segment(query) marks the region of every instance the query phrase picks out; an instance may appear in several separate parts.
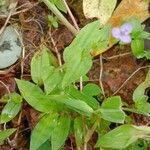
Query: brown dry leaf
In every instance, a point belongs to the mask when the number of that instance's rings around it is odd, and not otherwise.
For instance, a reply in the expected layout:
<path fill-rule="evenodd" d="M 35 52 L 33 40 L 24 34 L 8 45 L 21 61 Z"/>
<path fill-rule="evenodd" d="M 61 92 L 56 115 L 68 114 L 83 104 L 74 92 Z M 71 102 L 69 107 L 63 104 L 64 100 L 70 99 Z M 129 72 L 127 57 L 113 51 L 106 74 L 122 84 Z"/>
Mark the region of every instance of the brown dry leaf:
<path fill-rule="evenodd" d="M 127 19 L 132 16 L 134 16 L 138 17 L 141 21 L 142 22 L 148 18 L 150 17 L 150 15 L 148 11 L 148 4 L 149 6 L 148 2 L 147 2 L 143 0 L 122 0 L 122 1 L 117 8 L 110 19 L 109 22 L 110 24 L 111 22 L 112 26 L 117 26 L 121 24 L 121 23 Z"/>
<path fill-rule="evenodd" d="M 113 26 L 119 26 L 122 22 L 126 20 L 132 16 L 134 16 L 138 17 L 141 21 L 142 22 L 149 18 L 150 16 L 149 11 L 148 13 L 148 9 L 149 3 L 147 1 L 143 0 L 122 0 L 120 4 L 118 6 L 114 12 L 112 16 L 108 22 L 109 23 Z M 109 46 L 105 49 L 101 49 L 92 53 L 92 56 L 96 56 L 106 51 L 113 46 L 116 42 L 111 39 L 110 38 Z"/>

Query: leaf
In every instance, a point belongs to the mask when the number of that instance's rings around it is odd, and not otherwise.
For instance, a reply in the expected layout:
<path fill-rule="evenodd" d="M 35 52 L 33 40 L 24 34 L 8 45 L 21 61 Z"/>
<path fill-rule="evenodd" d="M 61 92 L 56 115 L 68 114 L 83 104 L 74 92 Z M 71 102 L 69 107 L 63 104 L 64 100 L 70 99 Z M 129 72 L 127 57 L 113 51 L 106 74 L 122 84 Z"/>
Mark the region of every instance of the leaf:
<path fill-rule="evenodd" d="M 73 99 L 65 95 L 49 95 L 48 98 L 49 96 L 49 100 L 54 101 L 58 104 L 62 104 L 71 109 L 72 110 L 73 110 L 81 114 L 83 114 L 87 116 L 91 116 L 91 115 L 93 112 L 93 110 L 89 105 L 82 101 L 77 99 Z"/>
<path fill-rule="evenodd" d="M 110 17 L 111 17 L 113 10 L 114 10 L 117 3 L 117 0 L 83 0 L 83 10 L 86 17 L 87 18 L 95 18 L 95 17 L 100 19 L 100 21 L 101 25 L 105 25 Z"/>
<path fill-rule="evenodd" d="M 18 94 L 16 93 L 12 93 L 10 96 L 10 100 L 8 102 L 4 107 L 1 114 L 0 119 L 0 123 L 5 123 L 13 119 L 19 112 L 21 108 L 22 97 Z"/>
<path fill-rule="evenodd" d="M 86 103 L 91 107 L 94 109 L 96 109 L 100 106 L 99 105 L 98 101 L 94 98 L 87 95 L 82 92 L 81 92 L 73 87 L 74 86 L 70 86 L 68 90 L 66 91 L 67 93 L 68 94 L 74 98 L 80 100 L 84 101 Z"/>
<path fill-rule="evenodd" d="M 67 13 L 67 10 L 62 0 L 52 0 L 54 4 L 55 4 L 58 9 L 65 13 Z"/>
<path fill-rule="evenodd" d="M 132 40 L 131 46 L 133 55 L 138 58 L 143 58 L 144 54 L 144 40 L 140 40 L 136 39 L 137 40 Z"/>
<path fill-rule="evenodd" d="M 133 36 L 135 34 L 141 34 L 143 30 L 142 24 L 141 23 L 139 19 L 140 18 L 138 18 L 134 16 L 130 17 L 129 20 L 128 18 L 126 22 L 127 22 L 131 24 L 133 28 L 132 32 Z"/>
<path fill-rule="evenodd" d="M 122 150 L 147 150 L 148 144 L 147 142 L 141 139 L 139 139 L 139 140 L 130 145 L 125 149 Z"/>
<path fill-rule="evenodd" d="M 50 141 L 48 140 L 40 146 L 37 150 L 51 150 L 51 148 Z"/>
<path fill-rule="evenodd" d="M 99 138 L 96 144 L 96 148 L 97 147 L 120 149 L 125 148 L 139 139 L 143 139 L 147 137 L 149 137 L 150 131 L 150 127 L 144 126 L 137 126 L 131 125 L 125 124 L 127 125 L 122 125 L 112 130 L 103 136 Z"/>
<path fill-rule="evenodd" d="M 145 31 L 144 31 L 140 33 L 139 38 L 150 40 L 150 33 Z"/>
<path fill-rule="evenodd" d="M 149 73 L 147 73 L 145 81 L 140 84 L 135 90 L 133 94 L 133 101 L 136 102 L 141 100 L 143 96 L 145 97 L 146 96 L 145 93 L 146 87 L 147 89 L 150 85 L 150 68 L 148 72 Z"/>
<path fill-rule="evenodd" d="M 84 142 L 83 139 L 84 135 L 83 126 L 82 118 L 80 117 L 78 117 L 74 119 L 74 131 L 75 139 L 77 147 L 80 147 L 83 143 Z"/>
<path fill-rule="evenodd" d="M 133 96 L 133 100 L 136 104 L 138 101 L 148 100 L 148 96 L 147 96 L 143 93 L 145 93 L 145 88 L 146 90 L 144 83 L 144 82 L 139 85 L 138 86 L 134 91 Z"/>
<path fill-rule="evenodd" d="M 56 125 L 57 124 L 58 114 L 47 114 L 43 116 L 33 130 L 31 136 L 30 146 L 30 150 L 36 150 L 49 139 L 52 133 L 52 132 Z"/>
<path fill-rule="evenodd" d="M 49 15 L 48 16 L 48 26 L 51 27 L 53 26 L 54 28 L 58 28 L 59 24 L 58 26 L 58 20 L 55 16 Z"/>
<path fill-rule="evenodd" d="M 121 108 L 122 104 L 121 99 L 119 96 L 116 96 L 108 98 L 102 103 L 101 109 L 101 112 L 102 118 L 111 122 L 122 123 L 124 123 L 125 118 L 125 114 L 122 110 Z"/>
<path fill-rule="evenodd" d="M 46 47 L 42 45 L 41 47 L 42 51 L 37 51 L 39 52 L 35 53 L 33 59 L 32 57 L 31 66 L 31 75 L 32 79 L 35 83 L 39 84 L 39 85 L 43 83 L 42 79 L 43 73 L 44 68 L 52 67 L 51 66 L 49 55 Z"/>
<path fill-rule="evenodd" d="M 100 94 L 101 94 L 101 90 L 99 86 L 95 84 L 91 83 L 87 84 L 85 87 L 84 85 L 83 92 L 85 94 L 91 96 L 96 96 Z"/>
<path fill-rule="evenodd" d="M 51 101 L 49 99 L 38 86 L 34 84 L 27 81 L 21 80 L 16 79 L 17 84 L 20 91 L 23 97 L 32 107 L 41 112 L 48 112 L 52 111 L 52 110 L 54 107 L 54 103 Z"/>
<path fill-rule="evenodd" d="M 95 21 L 85 26 L 79 33 L 70 45 L 66 48 L 65 49 L 63 57 L 64 55 L 65 66 L 64 64 L 65 70 L 65 74 L 62 82 L 62 86 L 63 88 L 67 86 L 71 83 L 74 82 L 80 78 L 80 76 L 83 76 L 88 72 L 92 65 L 92 59 L 90 53 L 94 46 L 95 47 L 97 48 L 107 46 L 108 40 L 109 37 L 107 35 L 107 39 L 104 39 L 104 33 L 106 33 L 110 30 L 110 26 L 107 26 L 101 30 L 99 30 L 99 22 L 97 21 Z M 102 46 L 101 44 L 102 41 Z"/>
<path fill-rule="evenodd" d="M 70 125 L 71 121 L 69 117 L 67 116 L 61 116 L 59 119 L 57 124 L 54 129 L 52 133 L 51 140 L 52 150 L 58 150 L 62 147 L 65 142 L 69 134 L 70 129 Z"/>
<path fill-rule="evenodd" d="M 3 144 L 4 140 L 5 140 L 12 134 L 17 130 L 13 128 L 9 129 L 7 129 L 3 131 L 0 131 L 0 144 Z"/>
<path fill-rule="evenodd" d="M 133 94 L 133 100 L 135 103 L 135 105 L 136 109 L 146 115 L 149 115 L 150 113 L 150 109 L 149 111 L 150 105 L 150 103 L 146 101 L 148 101 L 148 97 L 149 96 L 145 95 L 145 91 L 149 86 L 150 88 L 150 70 L 149 70 L 146 77 L 145 81 L 140 84 L 135 90 Z"/>
<path fill-rule="evenodd" d="M 86 74 L 88 72 L 92 65 L 92 60 L 91 55 L 85 52 L 84 51 L 83 53 L 81 48 L 76 48 L 75 46 L 74 50 L 76 49 L 78 52 L 73 56 L 71 56 L 69 61 L 67 62 L 66 60 L 65 67 L 65 74 L 62 82 L 62 86 L 63 88 L 67 86 L 73 82 L 80 78 L 80 76 L 82 76 Z"/>
<path fill-rule="evenodd" d="M 61 70 L 53 70 L 53 71 L 44 81 L 44 87 L 46 94 L 50 94 L 52 90 L 54 90 L 55 87 L 61 83 L 62 78 L 63 74 L 59 71 Z"/>
<path fill-rule="evenodd" d="M 146 59 L 150 60 L 150 50 L 146 50 L 148 51 L 145 51 L 145 55 Z"/>

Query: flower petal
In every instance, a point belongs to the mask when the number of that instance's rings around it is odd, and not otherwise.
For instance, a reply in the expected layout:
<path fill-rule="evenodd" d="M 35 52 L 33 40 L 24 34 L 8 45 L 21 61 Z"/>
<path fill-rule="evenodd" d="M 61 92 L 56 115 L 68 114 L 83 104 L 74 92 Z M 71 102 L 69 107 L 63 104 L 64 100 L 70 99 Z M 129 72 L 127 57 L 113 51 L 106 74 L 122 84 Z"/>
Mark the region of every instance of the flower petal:
<path fill-rule="evenodd" d="M 120 28 L 118 28 L 114 27 L 113 29 L 112 27 L 112 36 L 119 39 L 120 37 Z"/>
<path fill-rule="evenodd" d="M 120 37 L 120 41 L 126 44 L 131 43 L 131 36 L 129 35 L 125 35 Z"/>
<path fill-rule="evenodd" d="M 121 32 L 125 34 L 123 35 L 127 35 L 131 33 L 133 29 L 132 25 L 130 23 L 127 23 L 123 24 L 120 28 Z"/>

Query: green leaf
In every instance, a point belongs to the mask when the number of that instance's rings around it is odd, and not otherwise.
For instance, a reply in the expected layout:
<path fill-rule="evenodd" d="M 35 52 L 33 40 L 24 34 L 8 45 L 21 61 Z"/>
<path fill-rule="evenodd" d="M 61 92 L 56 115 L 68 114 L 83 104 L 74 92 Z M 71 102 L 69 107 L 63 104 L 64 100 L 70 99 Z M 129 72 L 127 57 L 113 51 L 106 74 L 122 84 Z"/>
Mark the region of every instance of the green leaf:
<path fill-rule="evenodd" d="M 62 87 L 66 87 L 67 86 L 73 82 L 80 78 L 80 76 L 82 76 L 86 74 L 88 72 L 92 65 L 92 59 L 90 54 L 84 51 L 80 48 L 76 46 L 77 47 L 73 47 L 75 48 L 73 49 L 77 51 L 74 51 L 74 55 L 72 56 L 70 56 L 69 61 L 66 61 L 65 64 L 65 73 L 62 83 Z"/>
<path fill-rule="evenodd" d="M 32 57 L 31 66 L 31 74 L 32 80 L 36 83 L 40 85 L 43 83 L 43 77 L 45 78 L 47 77 L 44 77 L 49 75 L 50 72 L 51 74 L 51 70 L 53 67 L 51 66 L 57 66 L 56 61 L 56 60 L 53 54 L 49 52 L 48 51 L 47 47 L 43 45 L 42 44 L 40 48 L 41 50 L 42 51 L 37 51 L 39 52 L 35 53 L 33 59 Z"/>
<path fill-rule="evenodd" d="M 48 98 L 49 96 L 49 100 L 54 101 L 59 104 L 63 104 L 64 105 L 72 110 L 73 110 L 81 114 L 83 114 L 87 116 L 91 116 L 92 112 L 93 114 L 93 109 L 87 104 L 83 101 L 75 99 L 73 99 L 65 95 L 49 95 Z"/>
<path fill-rule="evenodd" d="M 53 26 L 54 28 L 58 28 L 58 19 L 55 17 L 51 15 L 48 15 L 48 23 L 49 27 Z"/>
<path fill-rule="evenodd" d="M 24 99 L 34 108 L 39 111 L 44 112 L 48 112 L 52 111 L 52 110 L 54 107 L 54 103 L 51 101 L 49 99 L 38 86 L 27 81 L 21 80 L 16 79 L 17 84 L 20 91 Z"/>
<path fill-rule="evenodd" d="M 148 97 L 149 96 L 145 95 L 145 91 L 149 86 L 150 88 L 150 70 L 149 70 L 146 77 L 145 81 L 140 84 L 135 90 L 133 94 L 133 101 L 135 102 L 135 106 L 138 111 L 146 115 L 149 115 L 150 113 L 150 109 L 149 111 L 150 105 L 150 104 L 148 101 L 147 103 Z"/>
<path fill-rule="evenodd" d="M 127 21 L 128 22 L 132 25 L 133 29 L 132 34 L 136 34 L 143 31 L 143 28 L 141 24 L 140 19 L 136 18 L 138 17 L 132 16 L 134 17 L 130 17 Z"/>
<path fill-rule="evenodd" d="M 129 125 L 125 124 L 127 125 L 123 125 L 116 128 L 112 130 L 103 136 L 99 138 L 96 144 L 96 148 L 97 147 L 120 149 L 125 148 L 139 139 L 143 139 L 149 137 L 150 131 L 150 127 L 144 126 L 139 126 Z"/>
<path fill-rule="evenodd" d="M 81 100 L 88 104 L 88 105 L 94 109 L 96 109 L 100 106 L 99 105 L 98 101 L 94 98 L 87 95 L 83 93 L 84 91 L 83 89 L 83 92 L 81 92 L 73 87 L 74 86 L 70 86 L 68 90 L 67 89 L 67 93 L 71 96 L 76 99 Z"/>
<path fill-rule="evenodd" d="M 52 90 L 54 90 L 55 87 L 60 84 L 60 83 L 62 79 L 63 74 L 59 71 L 61 70 L 54 70 L 44 81 L 44 87 L 46 94 L 50 94 Z"/>
<path fill-rule="evenodd" d="M 61 116 L 58 121 L 58 122 L 53 131 L 51 136 L 51 140 L 52 150 L 58 150 L 62 147 L 60 146 L 63 146 L 69 134 L 70 129 L 70 125 L 71 121 L 69 117 L 67 116 Z"/>
<path fill-rule="evenodd" d="M 64 54 L 64 59 L 66 62 L 70 62 L 69 61 L 73 56 L 79 52 L 81 54 L 80 49 L 82 49 L 82 51 L 91 52 L 93 48 L 93 46 L 97 44 L 98 45 L 101 47 L 100 43 L 109 39 L 109 34 L 108 34 L 111 28 L 110 25 L 103 26 L 105 27 L 101 29 L 99 29 L 100 27 L 99 20 L 98 20 L 96 21 L 95 21 L 86 25 L 86 26 L 82 28 L 76 37 L 70 45 L 65 49 Z M 99 48 L 98 46 L 97 48 Z"/>
<path fill-rule="evenodd" d="M 101 114 L 102 118 L 111 122 L 122 123 L 124 123 L 125 118 L 125 114 L 122 110 L 121 108 L 122 106 L 121 98 L 119 96 L 116 96 L 108 98 L 102 103 L 101 110 Z"/>
<path fill-rule="evenodd" d="M 40 146 L 37 150 L 51 150 L 51 148 L 50 141 L 48 140 Z"/>
<path fill-rule="evenodd" d="M 150 33 L 145 31 L 143 31 L 139 34 L 139 38 L 142 39 L 146 39 L 150 40 Z"/>
<path fill-rule="evenodd" d="M 134 39 L 136 40 L 132 40 L 131 46 L 133 55 L 138 58 L 143 58 L 144 56 L 144 40 Z"/>
<path fill-rule="evenodd" d="M 97 128 L 97 132 L 99 135 L 100 136 L 104 135 L 105 134 L 109 131 L 110 131 L 110 128 L 111 122 L 107 121 L 103 119 L 101 119 L 98 127 Z"/>
<path fill-rule="evenodd" d="M 140 84 L 135 90 L 133 94 L 133 100 L 136 104 L 137 101 L 141 101 L 144 97 L 144 99 L 148 99 L 149 98 L 145 95 L 145 91 L 149 86 L 150 88 L 150 69 L 149 69 L 148 73 L 147 73 L 145 81 Z"/>
<path fill-rule="evenodd" d="M 48 55 L 47 49 L 48 48 L 44 47 L 43 46 L 42 51 L 37 51 L 39 52 L 35 53 L 33 59 L 32 57 L 31 66 L 31 76 L 33 81 L 38 84 L 42 84 L 42 80 L 43 68 L 45 67 L 49 67 L 51 66 L 49 58 L 49 53 Z"/>
<path fill-rule="evenodd" d="M 3 144 L 4 140 L 5 140 L 12 134 L 17 130 L 13 128 L 9 129 L 7 129 L 3 131 L 0 131 L 0 144 Z"/>
<path fill-rule="evenodd" d="M 83 126 L 82 118 L 80 117 L 78 117 L 74 119 L 74 130 L 75 140 L 78 148 L 79 147 L 83 144 L 83 139 L 84 135 Z"/>
<path fill-rule="evenodd" d="M 141 139 L 139 139 L 139 140 L 128 146 L 127 148 L 123 149 L 124 150 L 147 150 L 148 146 L 148 143 L 145 143 L 147 142 Z"/>
<path fill-rule="evenodd" d="M 53 129 L 54 129 L 57 124 L 58 114 L 47 114 L 43 116 L 33 130 L 31 136 L 30 146 L 30 150 L 36 150 L 44 143 L 49 139 L 52 134 Z"/>
<path fill-rule="evenodd" d="M 150 60 L 150 50 L 146 50 L 148 51 L 145 51 L 145 55 L 146 59 Z"/>
<path fill-rule="evenodd" d="M 95 21 L 85 26 L 79 33 L 70 45 L 65 49 L 64 53 L 63 57 L 64 55 L 65 66 L 64 64 L 65 70 L 65 74 L 62 82 L 62 86 L 65 87 L 71 83 L 72 82 L 74 82 L 80 78 L 80 76 L 83 76 L 88 72 L 92 65 L 92 59 L 90 53 L 93 49 L 93 47 L 96 47 L 97 49 L 100 47 L 107 47 L 109 36 L 103 36 L 108 33 L 109 33 L 110 29 L 110 26 L 108 25 L 99 31 L 99 21 Z"/>
<path fill-rule="evenodd" d="M 146 88 L 144 83 L 145 82 L 141 83 L 134 91 L 133 96 L 133 100 L 136 104 L 138 101 L 148 100 L 148 96 L 145 95 L 145 90 L 147 87 Z"/>
<path fill-rule="evenodd" d="M 13 119 L 19 112 L 21 108 L 22 97 L 18 94 L 16 93 L 12 93 L 10 96 L 10 100 L 8 102 L 4 107 L 1 114 L 0 119 L 0 123 L 5 123 Z"/>
<path fill-rule="evenodd" d="M 91 96 L 96 96 L 100 94 L 101 94 L 101 90 L 99 86 L 95 84 L 91 83 L 87 84 L 85 87 L 84 85 L 83 92 L 85 94 Z"/>
<path fill-rule="evenodd" d="M 65 13 L 67 13 L 67 10 L 65 6 L 63 1 L 61 0 L 52 0 L 52 1 L 56 6 L 58 9 Z"/>

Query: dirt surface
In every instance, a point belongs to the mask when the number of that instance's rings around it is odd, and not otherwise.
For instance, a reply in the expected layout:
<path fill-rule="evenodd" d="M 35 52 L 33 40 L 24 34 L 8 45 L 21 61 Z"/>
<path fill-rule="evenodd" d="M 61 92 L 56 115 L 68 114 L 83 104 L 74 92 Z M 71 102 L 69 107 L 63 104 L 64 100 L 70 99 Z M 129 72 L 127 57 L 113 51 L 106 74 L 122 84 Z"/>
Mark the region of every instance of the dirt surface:
<path fill-rule="evenodd" d="M 0 73 L 0 79 L 9 89 L 12 92 L 17 90 L 14 78 L 22 78 L 30 80 L 30 65 L 31 59 L 33 55 L 39 48 L 39 46 L 42 42 L 47 44 L 52 53 L 56 55 L 54 47 L 50 39 L 50 33 L 55 41 L 57 47 L 61 54 L 62 54 L 65 47 L 70 44 L 73 39 L 72 33 L 62 25 L 57 29 L 53 30 L 49 30 L 47 23 L 47 16 L 49 12 L 47 8 L 42 4 L 38 4 L 24 13 L 19 13 L 11 18 L 10 22 L 19 24 L 21 28 L 23 39 L 25 54 L 21 61 L 6 70 L 5 69 L 1 75 Z M 129 46 L 121 47 L 116 45 L 102 55 L 102 64 L 100 64 L 100 60 L 99 56 L 93 59 L 93 66 L 89 73 L 90 81 L 88 82 L 93 82 L 99 85 L 100 79 L 100 71 L 103 65 L 102 76 L 101 81 L 102 81 L 105 94 L 106 97 L 113 95 L 120 95 L 124 101 L 130 105 L 133 103 L 132 99 L 132 95 L 134 90 L 145 78 L 148 68 L 140 68 L 147 65 L 150 63 L 150 62 L 143 60 L 138 60 L 131 54 L 131 50 Z M 39 115 L 40 114 L 25 103 L 23 107 L 20 115 L 7 124 L 7 128 L 14 127 L 19 127 L 19 132 L 17 138 L 10 142 L 0 146 L 0 150 L 11 150 L 11 148 L 18 150 L 28 150 L 31 130 L 37 122 Z M 68 3 L 80 27 L 81 27 L 88 23 L 90 20 L 85 19 L 82 10 L 81 2 L 74 0 L 68 0 Z M 134 124 L 139 125 L 149 125 L 150 118 L 135 114 L 130 114 L 134 120 Z M 72 136 L 66 143 L 64 150 L 75 149 L 74 139 Z M 29 4 L 23 8 L 25 8 L 36 3 L 38 1 L 20 0 L 18 5 L 20 6 L 26 3 Z M 9 92 L 4 85 L 0 83 L 0 96 L 2 96 Z M 94 149 L 92 144 L 88 146 L 90 150 Z M 93 140 L 95 140 L 97 136 L 94 134 Z M 3 109 L 3 104 L 1 104 L 0 109 Z M 3 125 L 0 125 L 0 128 L 3 129 Z M 4 24 L 0 23 L 1 27 Z M 65 16 L 69 18 L 68 14 Z M 134 75 L 132 74 L 137 71 Z M 20 122 L 18 123 L 19 118 Z M 139 69 L 139 71 L 136 70 Z"/>

